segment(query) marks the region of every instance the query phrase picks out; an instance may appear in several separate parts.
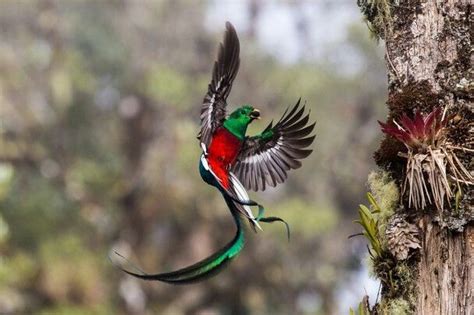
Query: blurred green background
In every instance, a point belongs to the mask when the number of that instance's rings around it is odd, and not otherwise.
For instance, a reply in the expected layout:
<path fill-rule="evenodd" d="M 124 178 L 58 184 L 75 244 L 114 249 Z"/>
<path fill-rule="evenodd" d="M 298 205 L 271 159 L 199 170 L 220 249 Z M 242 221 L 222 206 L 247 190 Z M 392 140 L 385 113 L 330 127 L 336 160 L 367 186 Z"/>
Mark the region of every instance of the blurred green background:
<path fill-rule="evenodd" d="M 346 238 L 360 229 L 352 221 L 367 189 L 365 184 L 380 133 L 375 120 L 384 118 L 385 74 L 381 48 L 370 38 L 354 1 L 257 1 L 253 0 L 231 1 L 14 1 L 2 0 L 0 4 L 0 314 L 345 314 L 367 291 L 374 292 L 378 285 L 368 280 L 363 265 L 366 250 L 364 240 Z M 317 123 L 314 152 L 303 164 L 303 168 L 292 172 L 286 184 L 251 197 L 265 205 L 269 215 L 284 217 L 293 229 L 291 243 L 286 242 L 284 227 L 277 224 L 264 226 L 264 231 L 254 235 L 250 230 L 244 251 L 223 273 L 205 282 L 189 286 L 173 286 L 136 280 L 115 269 L 106 256 L 113 247 L 150 272 L 168 271 L 196 262 L 226 243 L 234 235 L 233 223 L 219 192 L 201 181 L 197 168 L 200 151 L 196 138 L 200 109 L 226 19 L 234 23 L 241 39 L 241 67 L 228 102 L 234 105 L 250 103 L 261 110 L 264 119 L 251 127 L 250 133 L 261 131 L 272 118 L 278 119 L 286 107 L 302 96 Z"/>

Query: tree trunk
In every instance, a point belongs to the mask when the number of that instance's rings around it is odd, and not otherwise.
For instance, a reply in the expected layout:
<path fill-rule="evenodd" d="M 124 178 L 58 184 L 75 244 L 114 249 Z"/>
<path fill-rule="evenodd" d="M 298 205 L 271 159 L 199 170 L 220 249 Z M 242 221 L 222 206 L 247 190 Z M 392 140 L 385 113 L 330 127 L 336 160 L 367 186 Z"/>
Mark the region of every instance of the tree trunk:
<path fill-rule="evenodd" d="M 426 217 L 426 224 L 423 230 L 424 234 L 423 248 L 418 268 L 419 268 L 418 290 L 416 310 L 418 314 L 465 314 L 469 315 L 473 314 L 474 308 L 474 293 L 473 289 L 474 283 L 474 229 L 472 225 L 466 227 L 464 233 L 453 233 L 446 229 L 442 229 L 428 217 Z"/>
<path fill-rule="evenodd" d="M 447 137 L 453 142 L 471 150 L 473 145 L 473 105 L 474 93 L 472 45 L 474 12 L 469 0 L 405 0 L 395 1 L 391 0 L 363 1 L 359 0 L 358 4 L 368 21 L 371 30 L 385 41 L 389 88 L 387 105 L 389 109 L 388 121 L 398 120 L 403 113 L 411 116 L 416 112 L 427 113 L 437 107 L 448 110 L 460 124 L 451 123 Z M 464 186 L 460 203 L 446 201 L 442 211 L 435 209 L 432 205 L 416 210 L 408 206 L 406 196 L 401 198 L 398 212 L 413 217 L 412 222 L 420 228 L 421 249 L 407 264 L 415 276 L 410 311 L 416 314 L 474 314 L 474 211 L 472 186 Z M 387 136 L 374 156 L 378 165 L 391 173 L 393 178 L 402 187 L 406 161 L 397 154 L 404 149 L 403 144 L 397 143 L 393 137 Z M 473 157 L 471 151 L 464 151 L 461 159 L 467 170 L 472 174 Z M 387 296 L 382 289 L 382 299 L 391 300 L 394 296 Z"/>

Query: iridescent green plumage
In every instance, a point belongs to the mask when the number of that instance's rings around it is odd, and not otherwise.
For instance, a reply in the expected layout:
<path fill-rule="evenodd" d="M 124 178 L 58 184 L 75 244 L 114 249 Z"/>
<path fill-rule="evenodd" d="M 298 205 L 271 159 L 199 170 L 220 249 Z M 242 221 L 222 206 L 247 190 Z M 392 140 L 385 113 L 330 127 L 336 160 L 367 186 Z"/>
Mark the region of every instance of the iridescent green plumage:
<path fill-rule="evenodd" d="M 240 253 L 244 245 L 244 230 L 242 226 L 242 220 L 240 211 L 236 207 L 236 202 L 259 207 L 259 215 L 256 219 L 261 222 L 270 223 L 278 221 L 282 222 L 287 226 L 288 239 L 290 236 L 289 228 L 286 222 L 279 218 L 275 217 L 263 217 L 264 208 L 260 205 L 250 200 L 243 201 L 237 200 L 232 196 L 228 195 L 223 189 L 221 191 L 234 220 L 236 227 L 236 233 L 233 239 L 222 248 L 210 256 L 192 265 L 175 271 L 156 274 L 149 274 L 144 272 L 127 261 L 131 266 L 140 272 L 133 272 L 122 267 L 118 266 L 121 270 L 132 276 L 145 280 L 166 282 L 172 284 L 187 284 L 206 279 L 218 273 L 234 258 Z M 204 179 L 208 180 L 211 185 L 218 187 L 218 184 L 215 179 L 205 167 L 201 163 L 200 168 L 201 174 Z M 118 256 L 123 258 L 120 254 L 116 253 Z"/>
<path fill-rule="evenodd" d="M 212 255 L 188 267 L 171 272 L 155 274 L 148 274 L 135 267 L 137 273 L 119 266 L 126 273 L 145 280 L 155 280 L 175 284 L 185 284 L 205 279 L 223 269 L 231 260 L 237 256 L 244 246 L 244 231 L 242 225 L 242 218 L 246 218 L 256 232 L 260 227 L 260 223 L 282 222 L 286 225 L 289 238 L 289 228 L 285 221 L 276 217 L 264 217 L 264 207 L 249 199 L 246 189 L 265 190 L 266 186 L 275 186 L 285 181 L 289 170 L 299 168 L 301 164 L 300 160 L 308 156 L 313 151 L 306 148 L 314 141 L 314 136 L 310 135 L 314 128 L 314 124 L 308 125 L 309 113 L 305 114 L 305 106 L 300 106 L 300 100 L 291 109 L 287 109 L 275 126 L 271 123 L 258 135 L 250 137 L 246 135 L 248 125 L 254 120 L 260 118 L 260 112 L 250 105 L 245 105 L 233 111 L 230 115 L 226 116 L 227 99 L 240 64 L 240 44 L 234 27 L 227 21 L 224 43 L 220 45 L 217 61 L 215 62 L 210 83 L 201 108 L 201 128 L 198 136 L 203 153 L 200 159 L 199 169 L 202 179 L 208 184 L 217 188 L 222 194 L 236 225 L 236 234 L 229 243 Z M 255 217 L 251 209 L 252 205 L 258 207 L 258 215 Z"/>
<path fill-rule="evenodd" d="M 239 214 L 232 201 L 229 197 L 224 196 L 226 202 L 230 209 L 237 228 L 236 234 L 232 240 L 222 248 L 212 255 L 188 267 L 171 272 L 156 274 L 148 274 L 142 271 L 140 273 L 129 271 L 122 267 L 118 267 L 128 274 L 144 280 L 154 280 L 174 284 L 187 284 L 206 279 L 222 270 L 228 263 L 240 253 L 244 245 L 244 232 Z M 140 270 L 139 268 L 133 267 L 135 269 Z"/>
<path fill-rule="evenodd" d="M 257 118 L 260 116 L 252 116 L 252 114 L 255 114 L 260 112 L 253 107 L 249 105 L 245 105 L 232 112 L 229 116 L 223 123 L 223 126 L 239 139 L 243 141 L 245 137 L 248 125 L 252 122 L 252 120 Z"/>

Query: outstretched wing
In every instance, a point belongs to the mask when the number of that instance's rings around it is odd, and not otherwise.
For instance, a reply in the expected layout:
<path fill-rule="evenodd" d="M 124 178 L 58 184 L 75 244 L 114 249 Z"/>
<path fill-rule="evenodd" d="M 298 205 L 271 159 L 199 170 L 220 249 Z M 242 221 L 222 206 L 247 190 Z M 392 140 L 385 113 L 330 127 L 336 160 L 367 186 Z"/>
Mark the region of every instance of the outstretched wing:
<path fill-rule="evenodd" d="M 208 148 L 212 134 L 224 121 L 226 114 L 226 99 L 230 92 L 232 83 L 235 78 L 239 68 L 240 60 L 239 56 L 240 48 L 239 40 L 236 33 L 235 29 L 231 23 L 227 21 L 226 26 L 226 30 L 223 43 L 220 43 L 217 60 L 214 64 L 211 82 L 208 87 L 208 92 L 204 98 L 200 116 L 201 120 L 201 129 L 198 135 L 198 140 Z"/>
<path fill-rule="evenodd" d="M 309 112 L 304 116 L 305 106 L 300 107 L 300 99 L 297 103 L 291 110 L 287 109 L 280 120 L 273 127 L 271 122 L 260 135 L 246 138 L 242 149 L 232 170 L 240 180 L 246 188 L 256 191 L 265 189 L 267 185 L 274 187 L 278 184 L 285 181 L 289 170 L 301 167 L 300 160 L 307 157 L 313 150 L 306 149 L 314 140 L 315 136 L 309 136 L 314 129 L 315 123 L 308 125 L 309 117 Z"/>

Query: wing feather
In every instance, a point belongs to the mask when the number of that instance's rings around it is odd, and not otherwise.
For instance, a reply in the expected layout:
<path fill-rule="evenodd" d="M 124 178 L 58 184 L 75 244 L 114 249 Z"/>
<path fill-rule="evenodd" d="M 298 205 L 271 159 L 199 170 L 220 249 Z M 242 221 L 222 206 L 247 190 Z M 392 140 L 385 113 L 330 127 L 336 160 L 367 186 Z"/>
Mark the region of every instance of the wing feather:
<path fill-rule="evenodd" d="M 237 74 L 240 63 L 240 43 L 235 29 L 231 23 L 227 22 L 223 43 L 220 43 L 219 47 L 217 60 L 214 64 L 211 81 L 208 87 L 208 91 L 204 98 L 200 113 L 201 127 L 198 137 L 201 143 L 208 147 L 213 133 L 223 122 L 226 116 L 226 109 L 227 105 L 226 100 L 231 90 L 232 84 Z"/>
<path fill-rule="evenodd" d="M 300 168 L 302 164 L 300 160 L 309 156 L 313 151 L 307 148 L 313 143 L 315 136 L 311 134 L 315 127 L 315 123 L 308 125 L 309 119 L 309 112 L 305 115 L 305 105 L 300 106 L 302 100 L 300 100 L 291 108 L 287 108 L 278 122 L 273 127 L 273 123 L 269 124 L 260 135 L 253 137 L 247 137 L 239 154 L 237 161 L 232 168 L 232 170 L 246 188 L 256 191 L 261 190 L 265 190 L 267 186 L 275 187 L 276 185 L 284 182 L 287 178 L 287 172 L 292 169 Z"/>

